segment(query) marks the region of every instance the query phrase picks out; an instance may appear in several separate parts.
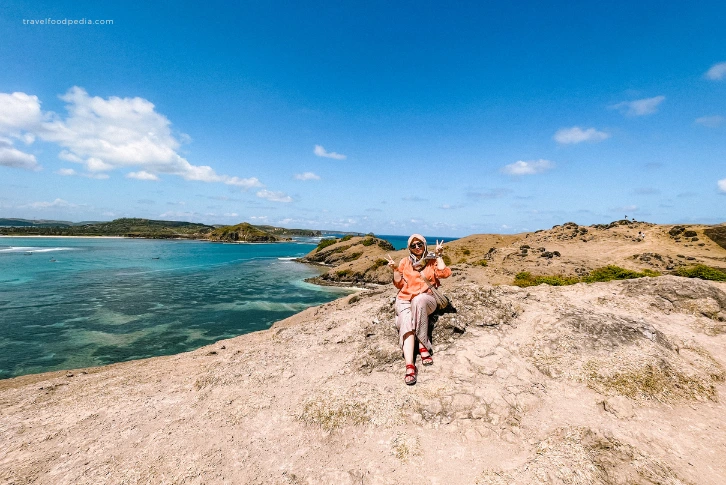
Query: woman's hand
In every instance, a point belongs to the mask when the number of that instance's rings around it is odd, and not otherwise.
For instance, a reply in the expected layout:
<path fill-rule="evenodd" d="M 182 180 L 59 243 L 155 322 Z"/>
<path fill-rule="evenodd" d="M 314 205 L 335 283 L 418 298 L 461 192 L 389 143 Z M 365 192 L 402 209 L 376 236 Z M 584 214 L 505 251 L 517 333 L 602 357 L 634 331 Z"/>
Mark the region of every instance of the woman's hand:
<path fill-rule="evenodd" d="M 443 245 L 444 241 L 442 240 L 439 242 L 437 239 L 436 242 L 435 252 L 438 257 L 441 257 L 443 254 Z"/>
<path fill-rule="evenodd" d="M 388 262 L 388 266 L 395 271 L 397 268 L 397 266 L 395 262 L 389 254 L 386 255 Z"/>

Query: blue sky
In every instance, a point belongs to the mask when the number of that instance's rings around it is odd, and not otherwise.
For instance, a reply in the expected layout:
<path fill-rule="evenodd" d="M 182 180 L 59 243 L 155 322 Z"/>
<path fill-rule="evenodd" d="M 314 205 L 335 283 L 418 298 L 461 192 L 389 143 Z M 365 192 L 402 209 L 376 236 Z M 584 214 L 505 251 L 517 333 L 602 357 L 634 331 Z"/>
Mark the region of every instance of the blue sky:
<path fill-rule="evenodd" d="M 141 217 L 225 224 L 242 222 L 395 234 L 420 233 L 454 236 L 485 232 L 520 232 L 572 221 L 584 224 L 607 222 L 627 216 L 658 223 L 718 223 L 726 221 L 726 6 L 723 2 L 549 2 L 291 2 L 165 2 L 150 6 L 125 2 L 4 1 L 0 9 L 0 216 L 81 221 Z M 35 24 L 44 19 L 111 20 L 105 24 Z"/>

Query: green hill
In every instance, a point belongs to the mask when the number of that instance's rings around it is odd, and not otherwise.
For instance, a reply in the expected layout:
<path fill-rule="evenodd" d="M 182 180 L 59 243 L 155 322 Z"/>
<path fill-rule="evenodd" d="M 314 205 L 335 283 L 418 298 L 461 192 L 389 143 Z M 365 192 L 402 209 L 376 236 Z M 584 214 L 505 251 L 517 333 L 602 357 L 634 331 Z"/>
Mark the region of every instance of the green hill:
<path fill-rule="evenodd" d="M 204 237 L 215 228 L 203 224 L 175 221 L 165 221 L 134 218 L 122 218 L 107 222 L 97 222 L 68 226 L 55 225 L 51 226 L 41 225 L 31 225 L 8 227 L 0 227 L 0 234 L 15 235 L 55 235 L 78 236 L 120 236 L 146 238 L 185 238 L 196 239 Z"/>
<path fill-rule="evenodd" d="M 233 226 L 225 226 L 215 229 L 207 235 L 207 239 L 214 241 L 241 242 L 273 242 L 281 240 L 278 237 L 248 223 L 241 223 Z"/>

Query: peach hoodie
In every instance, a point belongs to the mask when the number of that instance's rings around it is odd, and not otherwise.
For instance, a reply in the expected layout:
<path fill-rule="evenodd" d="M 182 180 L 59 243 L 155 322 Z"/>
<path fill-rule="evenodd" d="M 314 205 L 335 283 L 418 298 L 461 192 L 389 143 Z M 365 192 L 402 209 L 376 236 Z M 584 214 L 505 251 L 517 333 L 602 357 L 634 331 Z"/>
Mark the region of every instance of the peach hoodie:
<path fill-rule="evenodd" d="M 423 280 L 421 274 L 423 274 L 432 286 L 439 287 L 439 278 L 448 278 L 451 274 L 451 269 L 446 267 L 442 270 L 438 270 L 436 260 L 429 261 L 421 273 L 414 269 L 410 258 L 406 257 L 399 264 L 397 269 L 402 275 L 402 280 L 397 285 L 394 281 L 394 285 L 400 290 L 397 297 L 401 299 L 410 301 L 416 296 L 422 293 L 429 291 L 429 287 Z"/>

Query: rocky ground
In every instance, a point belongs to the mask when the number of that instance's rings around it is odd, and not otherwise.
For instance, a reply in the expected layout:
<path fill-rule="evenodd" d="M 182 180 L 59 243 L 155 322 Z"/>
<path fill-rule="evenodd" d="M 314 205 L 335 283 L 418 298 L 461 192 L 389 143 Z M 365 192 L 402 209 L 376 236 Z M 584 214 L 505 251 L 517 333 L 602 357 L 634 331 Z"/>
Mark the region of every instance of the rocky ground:
<path fill-rule="evenodd" d="M 693 225 L 689 226 L 662 225 L 624 220 L 605 225 L 581 226 L 570 222 L 548 230 L 512 235 L 485 234 L 468 236 L 445 245 L 445 257 L 456 273 L 466 273 L 467 277 L 481 284 L 511 284 L 516 274 L 522 271 L 529 271 L 536 275 L 555 274 L 570 276 L 580 276 L 600 267 L 613 264 L 636 271 L 647 269 L 666 274 L 679 268 L 700 264 L 726 270 L 726 225 L 716 226 Z M 397 261 L 406 256 L 407 250 L 393 251 L 376 238 L 357 237 L 309 253 L 303 260 L 331 268 L 315 281 L 324 284 L 387 284 L 390 280 L 390 270 L 385 266 L 387 253 Z"/>
<path fill-rule="evenodd" d="M 473 263 L 457 263 L 457 273 L 444 287 L 458 311 L 436 317 L 433 332 L 434 366 L 420 367 L 419 382 L 411 387 L 403 385 L 404 366 L 393 326 L 392 285 L 376 287 L 306 311 L 274 325 L 270 330 L 234 338 L 188 353 L 83 370 L 35 375 L 0 381 L 0 483 L 115 483 L 386 484 L 721 484 L 726 473 L 725 377 L 726 355 L 726 284 L 671 276 L 558 287 L 492 286 L 487 278 L 508 276 L 520 259 L 545 269 L 594 268 L 612 260 L 625 261 L 635 269 L 698 260 L 721 261 L 726 251 L 711 241 L 676 241 L 662 225 L 648 230 L 645 241 L 634 242 L 620 225 L 611 229 L 589 229 L 596 237 L 573 235 L 574 229 L 562 227 L 528 236 L 475 236 L 449 245 L 449 258 L 460 252 Z M 507 238 L 523 238 L 560 256 L 521 255 L 521 240 Z M 662 259 L 632 258 L 634 247 L 637 253 L 658 253 Z M 579 244 L 594 248 L 590 259 L 578 255 Z M 488 266 L 474 265 L 489 253 Z"/>

